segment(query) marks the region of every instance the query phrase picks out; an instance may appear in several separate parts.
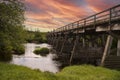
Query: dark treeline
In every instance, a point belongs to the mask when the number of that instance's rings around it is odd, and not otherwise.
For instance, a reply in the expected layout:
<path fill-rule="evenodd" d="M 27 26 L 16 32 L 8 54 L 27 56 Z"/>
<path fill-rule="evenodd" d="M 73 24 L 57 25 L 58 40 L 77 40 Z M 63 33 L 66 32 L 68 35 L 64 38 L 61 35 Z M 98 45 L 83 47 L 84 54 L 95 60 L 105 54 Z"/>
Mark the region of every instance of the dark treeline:
<path fill-rule="evenodd" d="M 23 23 L 25 19 L 24 18 L 24 13 L 25 9 L 24 4 L 21 0 L 0 0 L 0 60 L 2 60 L 6 61 L 11 59 L 12 57 L 13 52 L 15 54 L 23 54 L 24 52 L 24 48 L 23 43 L 25 42 L 25 38 L 26 32 L 24 31 L 24 27 Z"/>
<path fill-rule="evenodd" d="M 47 33 L 46 32 L 42 32 L 36 31 L 35 32 L 31 31 L 27 31 L 27 37 L 26 41 L 30 43 L 46 43 L 47 42 L 46 35 Z"/>

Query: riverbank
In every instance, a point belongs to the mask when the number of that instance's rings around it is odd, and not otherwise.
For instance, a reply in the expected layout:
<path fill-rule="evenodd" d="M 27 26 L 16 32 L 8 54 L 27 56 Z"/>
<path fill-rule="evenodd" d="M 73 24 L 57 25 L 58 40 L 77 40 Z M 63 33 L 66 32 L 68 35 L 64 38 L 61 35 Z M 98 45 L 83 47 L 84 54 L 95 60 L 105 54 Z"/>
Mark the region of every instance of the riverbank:
<path fill-rule="evenodd" d="M 29 68 L 21 66 L 13 65 L 14 64 L 2 63 L 0 61 L 0 80 L 120 80 L 120 71 L 110 70 L 105 68 L 90 66 L 90 65 L 74 66 L 64 68 L 62 71 L 56 74 L 55 74 L 48 72 L 42 72 L 38 70 L 33 70 Z"/>

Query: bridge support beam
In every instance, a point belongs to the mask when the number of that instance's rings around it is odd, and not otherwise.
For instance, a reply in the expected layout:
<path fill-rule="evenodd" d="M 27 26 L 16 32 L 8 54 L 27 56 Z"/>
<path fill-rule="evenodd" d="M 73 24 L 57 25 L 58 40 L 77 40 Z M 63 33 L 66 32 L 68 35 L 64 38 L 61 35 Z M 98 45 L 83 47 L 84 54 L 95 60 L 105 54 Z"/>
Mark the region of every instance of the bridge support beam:
<path fill-rule="evenodd" d="M 105 47 L 103 55 L 101 62 L 101 66 L 104 66 L 104 62 L 107 55 L 109 54 L 112 42 L 113 38 L 111 35 L 108 35 Z"/>
<path fill-rule="evenodd" d="M 85 47 L 85 39 L 84 38 L 82 39 L 83 47 Z"/>
<path fill-rule="evenodd" d="M 63 50 L 64 47 L 67 40 L 67 36 L 66 35 L 64 40 L 63 38 L 63 42 L 61 47 L 60 54 L 62 54 Z"/>
<path fill-rule="evenodd" d="M 117 50 L 117 56 L 120 56 L 120 39 L 118 39 Z"/>
<path fill-rule="evenodd" d="M 76 47 L 78 43 L 79 38 L 80 37 L 76 36 L 76 40 L 74 41 L 74 45 L 72 51 L 71 50 L 70 62 L 70 66 L 73 58 L 74 53 L 75 54 Z"/>
<path fill-rule="evenodd" d="M 53 44 L 52 44 L 55 49 L 55 46 L 57 38 L 55 37 L 53 41 Z"/>
<path fill-rule="evenodd" d="M 49 42 L 48 42 L 51 46 L 52 44 L 52 42 L 53 38 L 50 39 L 49 37 L 48 40 L 49 38 Z"/>
<path fill-rule="evenodd" d="M 58 37 L 57 41 L 56 42 L 55 49 L 57 49 L 59 41 L 61 38 L 62 37 Z"/>
<path fill-rule="evenodd" d="M 93 47 L 92 46 L 92 42 L 89 42 L 89 48 Z"/>

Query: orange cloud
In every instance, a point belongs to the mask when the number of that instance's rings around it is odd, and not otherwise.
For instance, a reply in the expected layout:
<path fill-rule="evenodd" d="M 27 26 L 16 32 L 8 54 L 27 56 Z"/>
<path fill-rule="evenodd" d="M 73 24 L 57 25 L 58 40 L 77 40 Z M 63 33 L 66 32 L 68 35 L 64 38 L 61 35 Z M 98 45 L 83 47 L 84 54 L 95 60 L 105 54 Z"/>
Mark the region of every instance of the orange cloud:
<path fill-rule="evenodd" d="M 88 4 L 89 8 L 95 12 L 96 13 L 111 7 L 115 5 L 115 3 L 113 2 L 110 1 L 112 0 L 106 1 L 108 0 L 87 0 L 85 1 L 89 3 Z M 117 1 L 118 0 L 116 0 L 116 1 Z"/>
<path fill-rule="evenodd" d="M 114 4 L 110 3 L 107 3 L 107 5 L 105 0 L 27 0 L 25 1 L 27 9 L 25 14 L 26 20 L 25 24 L 30 26 L 43 28 L 57 28 L 65 25 L 71 22 L 73 22 L 81 18 L 86 17 L 92 13 L 100 12 L 100 11 L 105 9 L 106 8 L 110 7 L 110 6 Z M 75 2 L 78 3 L 76 2 L 80 2 L 83 1 L 87 3 L 85 5 L 85 3 L 82 4 L 81 2 L 82 5 L 84 4 L 84 6 L 79 5 L 75 4 Z M 109 4 L 111 5 L 108 5 Z"/>
<path fill-rule="evenodd" d="M 30 4 L 29 3 L 33 4 L 37 9 L 38 7 L 41 11 L 45 11 L 43 12 L 38 13 L 30 11 L 26 12 L 26 18 L 27 18 L 26 20 L 30 19 L 29 22 L 31 22 L 33 26 L 37 26 L 36 25 L 39 27 L 50 27 L 55 28 L 60 27 L 64 25 L 79 19 L 79 18 L 84 16 L 87 15 L 87 11 L 84 10 L 84 9 L 77 6 L 71 3 L 67 3 L 63 1 L 65 0 L 37 0 L 39 1 L 31 0 L 26 0 L 26 3 Z M 26 24 L 31 24 L 27 22 Z"/>

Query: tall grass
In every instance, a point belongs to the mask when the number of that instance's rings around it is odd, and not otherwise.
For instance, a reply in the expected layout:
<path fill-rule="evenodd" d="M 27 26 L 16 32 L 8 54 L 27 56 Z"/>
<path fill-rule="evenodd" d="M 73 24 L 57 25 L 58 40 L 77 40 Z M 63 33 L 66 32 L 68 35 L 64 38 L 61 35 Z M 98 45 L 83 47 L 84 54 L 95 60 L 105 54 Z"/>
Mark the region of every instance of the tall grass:
<path fill-rule="evenodd" d="M 60 72 L 56 74 L 55 74 L 48 72 L 42 72 L 38 70 L 32 70 L 26 67 L 18 66 L 10 64 L 2 63 L 0 63 L 0 80 L 120 80 L 120 72 L 115 70 L 111 70 L 104 68 L 100 67 L 96 67 L 88 65 L 76 66 L 67 67 L 65 68 Z"/>

